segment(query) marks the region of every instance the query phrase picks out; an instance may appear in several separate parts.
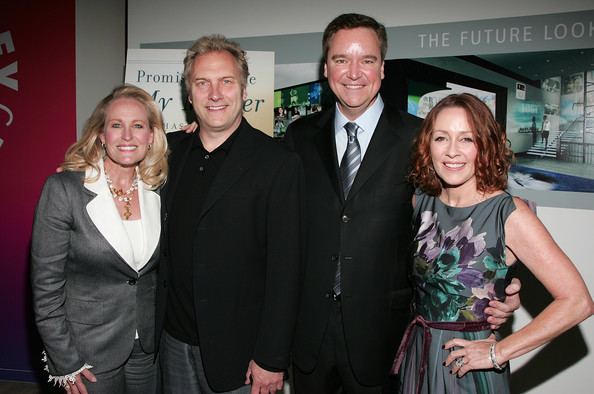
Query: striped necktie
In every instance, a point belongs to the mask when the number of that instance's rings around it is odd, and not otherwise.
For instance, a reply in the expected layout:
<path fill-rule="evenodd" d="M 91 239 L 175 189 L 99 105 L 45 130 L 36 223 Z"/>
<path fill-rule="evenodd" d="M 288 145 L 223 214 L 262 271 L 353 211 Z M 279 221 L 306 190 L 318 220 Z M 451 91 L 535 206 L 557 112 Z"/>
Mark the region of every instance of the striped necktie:
<path fill-rule="evenodd" d="M 357 132 L 358 128 L 357 123 L 347 122 L 344 127 L 347 132 L 348 139 L 347 143 L 347 147 L 340 164 L 340 169 L 343 186 L 344 196 L 346 200 L 353 183 L 353 182 L 361 163 L 361 152 L 360 145 L 357 138 Z M 339 258 L 337 264 L 333 287 L 334 296 L 337 296 L 341 294 L 341 262 Z"/>
<path fill-rule="evenodd" d="M 357 138 L 358 124 L 351 122 L 347 122 L 344 127 L 347 133 L 348 139 L 346 149 L 340 164 L 340 170 L 344 195 L 345 199 L 346 199 L 351 188 L 356 175 L 361 163 L 361 150 L 359 142 Z"/>

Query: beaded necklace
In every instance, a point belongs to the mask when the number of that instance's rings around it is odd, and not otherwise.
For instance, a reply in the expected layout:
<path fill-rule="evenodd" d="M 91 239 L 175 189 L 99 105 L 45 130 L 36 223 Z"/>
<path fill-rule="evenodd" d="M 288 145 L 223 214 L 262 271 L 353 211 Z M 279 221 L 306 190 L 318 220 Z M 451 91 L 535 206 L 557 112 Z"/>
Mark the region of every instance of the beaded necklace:
<path fill-rule="evenodd" d="M 132 181 L 131 187 L 124 192 L 121 188 L 117 189 L 113 184 L 113 182 L 109 176 L 107 170 L 104 170 L 105 174 L 106 180 L 110 190 L 112 197 L 117 200 L 124 203 L 124 210 L 122 214 L 127 221 L 132 215 L 131 206 L 132 196 L 134 191 L 138 189 L 138 177 L 136 173 Z"/>

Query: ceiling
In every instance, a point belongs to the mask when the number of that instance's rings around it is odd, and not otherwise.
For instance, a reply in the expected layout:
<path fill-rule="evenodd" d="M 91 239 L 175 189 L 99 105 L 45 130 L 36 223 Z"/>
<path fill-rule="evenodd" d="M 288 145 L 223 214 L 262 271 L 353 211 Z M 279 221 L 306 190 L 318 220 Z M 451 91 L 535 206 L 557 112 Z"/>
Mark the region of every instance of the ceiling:
<path fill-rule="evenodd" d="M 556 76 L 563 76 L 579 72 L 594 70 L 594 48 L 584 49 L 558 51 L 536 52 L 530 52 L 507 54 L 498 54 L 482 55 L 476 56 L 481 59 L 513 73 L 518 74 L 529 80 L 537 81 Z"/>

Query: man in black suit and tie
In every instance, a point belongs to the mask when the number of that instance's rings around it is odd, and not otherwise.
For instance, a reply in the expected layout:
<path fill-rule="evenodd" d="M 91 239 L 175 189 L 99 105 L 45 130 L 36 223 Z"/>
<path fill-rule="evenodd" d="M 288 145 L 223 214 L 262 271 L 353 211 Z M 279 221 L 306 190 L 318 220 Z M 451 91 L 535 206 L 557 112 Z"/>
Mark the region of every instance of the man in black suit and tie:
<path fill-rule="evenodd" d="M 412 141 L 420 123 L 417 118 L 385 105 L 378 93 L 384 74 L 384 60 L 387 48 L 386 28 L 371 17 L 358 14 L 345 14 L 337 17 L 328 25 L 323 35 L 324 73 L 337 100 L 335 108 L 300 119 L 290 125 L 285 138 L 289 147 L 301 156 L 305 172 L 305 227 L 306 241 L 304 278 L 293 351 L 295 390 L 299 394 L 334 393 L 381 393 L 394 384 L 388 373 L 409 317 L 412 292 L 408 281 L 409 249 L 411 238 L 412 188 L 406 179 Z M 501 303 L 495 316 L 504 317 L 520 302 L 508 297 L 511 308 Z M 500 319 L 491 319 L 491 323 L 501 323 Z"/>
<path fill-rule="evenodd" d="M 283 372 L 288 366 L 298 302 L 300 247 L 300 216 L 302 169 L 299 157 L 248 124 L 242 115 L 248 72 L 244 51 L 235 43 L 220 36 L 207 36 L 195 42 L 186 55 L 184 76 L 190 100 L 198 118 L 199 132 L 192 134 L 181 132 L 168 135 L 171 150 L 169 179 L 162 193 L 162 212 L 163 226 L 157 297 L 156 333 L 163 376 L 164 393 L 274 393 L 283 386 Z"/>

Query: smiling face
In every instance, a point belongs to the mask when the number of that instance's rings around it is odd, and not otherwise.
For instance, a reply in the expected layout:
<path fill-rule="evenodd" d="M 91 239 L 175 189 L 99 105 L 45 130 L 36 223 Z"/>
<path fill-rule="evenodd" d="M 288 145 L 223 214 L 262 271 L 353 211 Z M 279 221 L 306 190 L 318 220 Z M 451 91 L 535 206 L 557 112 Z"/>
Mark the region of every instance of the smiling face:
<path fill-rule="evenodd" d="M 444 189 L 451 188 L 461 190 L 476 191 L 476 183 L 475 166 L 477 155 L 477 148 L 475 142 L 475 135 L 469 123 L 466 110 L 459 107 L 449 107 L 442 110 L 436 117 L 431 135 L 430 150 L 431 158 L 434 169 L 441 181 Z"/>
<path fill-rule="evenodd" d="M 102 143 L 105 144 L 106 156 L 105 160 L 109 161 L 122 167 L 131 167 L 135 166 L 144 159 L 148 151 L 148 145 L 153 143 L 153 131 L 150 125 L 145 107 L 137 100 L 130 98 L 118 98 L 110 103 L 105 110 L 105 124 L 102 132 L 99 137 Z"/>
<path fill-rule="evenodd" d="M 340 110 L 349 120 L 356 120 L 375 100 L 381 85 L 381 81 L 384 77 L 384 64 L 381 57 L 380 43 L 376 33 L 372 29 L 360 27 L 352 29 L 345 29 L 337 31 L 330 40 L 327 58 L 324 68 L 324 74 L 328 79 L 329 86 L 336 96 Z"/>
<path fill-rule="evenodd" d="M 240 124 L 242 117 L 243 102 L 246 98 L 246 91 L 242 83 L 241 70 L 231 54 L 226 51 L 215 51 L 197 56 L 194 60 L 191 73 L 191 87 L 190 100 L 198 119 L 201 133 L 217 133 L 230 134 L 234 132 Z"/>

